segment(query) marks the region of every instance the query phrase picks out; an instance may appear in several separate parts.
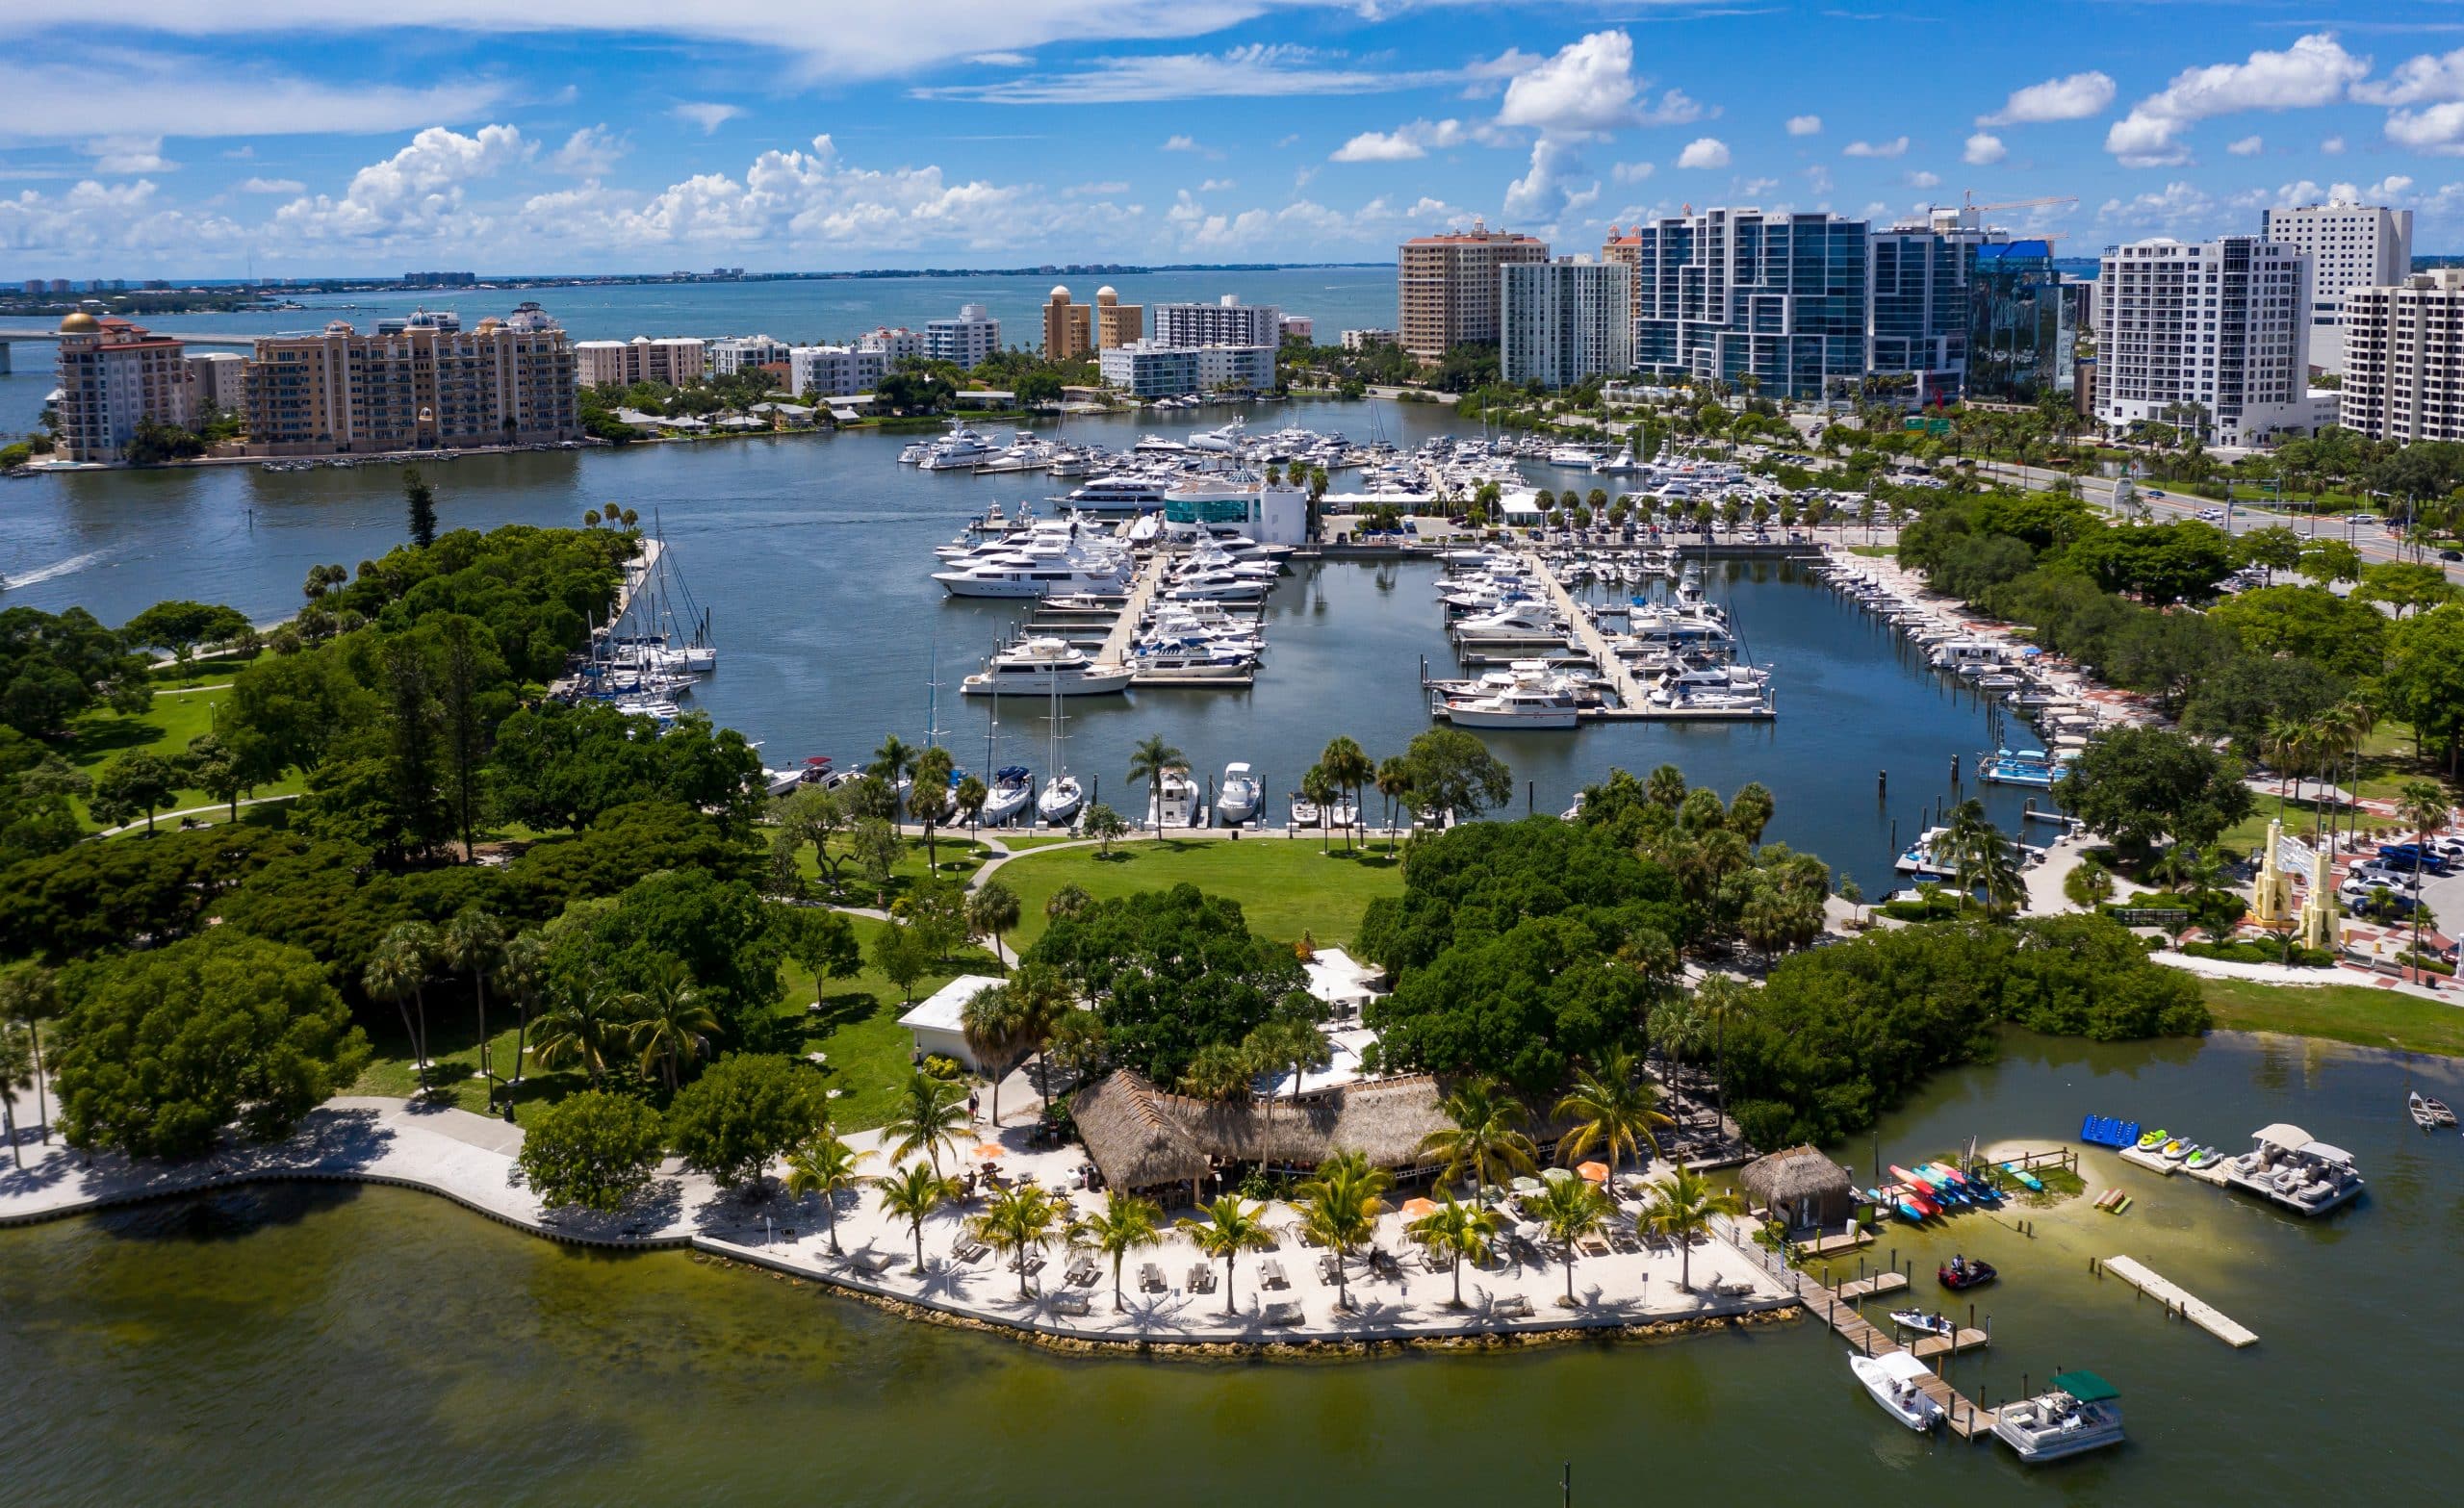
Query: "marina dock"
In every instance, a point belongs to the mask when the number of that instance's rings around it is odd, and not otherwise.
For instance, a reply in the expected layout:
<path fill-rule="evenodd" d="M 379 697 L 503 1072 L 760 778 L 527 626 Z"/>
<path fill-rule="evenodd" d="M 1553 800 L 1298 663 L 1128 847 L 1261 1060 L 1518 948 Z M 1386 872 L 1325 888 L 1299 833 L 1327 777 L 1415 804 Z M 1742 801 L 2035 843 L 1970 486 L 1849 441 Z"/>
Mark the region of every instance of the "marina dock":
<path fill-rule="evenodd" d="M 2147 1295 L 2158 1299 L 2169 1311 L 2201 1327 L 2237 1349 L 2257 1343 L 2257 1335 L 2132 1258 L 2123 1255 L 2101 1259 L 2096 1265 L 2097 1272 L 2113 1274 Z"/>
<path fill-rule="evenodd" d="M 1120 664 L 1129 662 L 1133 642 L 1165 575 L 1169 557 L 1158 550 L 1142 566 L 1121 610 L 1094 658 L 1100 663 Z"/>
<path fill-rule="evenodd" d="M 1652 703 L 1641 680 L 1608 644 L 1590 612 L 1582 606 L 1535 551 L 1521 552 L 1534 576 L 1544 585 L 1551 606 L 1568 623 L 1572 655 L 1537 653 L 1532 650 L 1503 651 L 1490 654 L 1458 652 L 1467 665 L 1545 656 L 1558 665 L 1587 660 L 1619 703 L 1615 707 L 1585 708 L 1579 715 L 1583 721 L 1759 721 L 1776 716 L 1767 696 L 1758 707 L 1665 707 Z"/>
<path fill-rule="evenodd" d="M 1801 1297 L 1859 1354 L 1875 1357 L 1906 1349 L 1922 1362 L 1981 1347 L 1989 1342 L 1986 1331 L 1964 1327 L 1950 1337 L 1933 1336 L 1920 1339 L 1913 1346 L 1905 1345 L 1862 1316 L 1853 1303 L 1854 1291 L 1885 1279 L 1898 1279 L 1871 1291 L 1890 1291 L 1907 1287 L 1906 1274 L 1893 1272 L 1834 1289 L 1825 1288 L 1810 1278 L 1801 1278 Z M 1921 1391 L 1942 1408 L 1944 1428 L 1960 1439 L 1974 1440 L 1989 1436 L 1995 1420 L 1994 1411 L 1977 1406 L 1935 1373 L 1917 1385 Z"/>

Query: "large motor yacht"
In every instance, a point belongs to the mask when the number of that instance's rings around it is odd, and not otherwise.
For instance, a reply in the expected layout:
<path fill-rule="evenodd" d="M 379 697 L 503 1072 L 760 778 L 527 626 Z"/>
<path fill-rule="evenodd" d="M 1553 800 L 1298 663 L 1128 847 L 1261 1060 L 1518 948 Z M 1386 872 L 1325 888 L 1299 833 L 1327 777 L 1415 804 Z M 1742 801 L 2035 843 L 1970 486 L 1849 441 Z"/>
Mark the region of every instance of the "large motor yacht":
<path fill-rule="evenodd" d="M 965 695 L 1041 696 L 1115 695 L 1127 689 L 1135 673 L 1130 665 L 1096 663 L 1086 652 L 1058 637 L 1028 638 L 995 655 L 986 670 L 963 677 L 961 688 Z"/>

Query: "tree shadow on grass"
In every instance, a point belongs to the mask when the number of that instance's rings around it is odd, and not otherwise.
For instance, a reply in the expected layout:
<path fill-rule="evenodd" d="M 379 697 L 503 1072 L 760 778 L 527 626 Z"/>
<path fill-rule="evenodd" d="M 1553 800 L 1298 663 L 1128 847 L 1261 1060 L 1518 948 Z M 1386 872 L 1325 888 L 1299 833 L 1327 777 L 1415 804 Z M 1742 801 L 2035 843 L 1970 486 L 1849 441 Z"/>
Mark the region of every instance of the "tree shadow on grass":
<path fill-rule="evenodd" d="M 66 745 L 64 754 L 70 764 L 82 766 L 128 750 L 152 744 L 163 736 L 163 728 L 136 717 L 116 716 L 105 719 L 91 720 L 78 724 Z"/>
<path fill-rule="evenodd" d="M 809 1032 L 824 1035 L 871 1019 L 883 1010 L 882 999 L 870 990 L 852 990 L 821 997 L 819 1010 L 806 1010 L 803 1019 Z"/>

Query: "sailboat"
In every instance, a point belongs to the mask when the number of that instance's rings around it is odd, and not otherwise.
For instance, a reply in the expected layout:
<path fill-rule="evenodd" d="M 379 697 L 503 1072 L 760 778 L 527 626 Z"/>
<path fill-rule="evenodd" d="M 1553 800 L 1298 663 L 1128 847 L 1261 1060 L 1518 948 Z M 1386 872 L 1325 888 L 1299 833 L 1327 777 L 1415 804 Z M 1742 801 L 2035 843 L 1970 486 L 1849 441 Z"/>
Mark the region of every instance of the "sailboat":
<path fill-rule="evenodd" d="M 1054 773 L 1045 784 L 1037 802 L 1038 816 L 1048 826 L 1066 827 L 1078 814 L 1084 803 L 1084 792 L 1080 781 L 1066 771 L 1060 759 L 1059 751 L 1063 716 L 1058 683 L 1054 682 L 1050 691 L 1051 700 L 1048 766 Z"/>

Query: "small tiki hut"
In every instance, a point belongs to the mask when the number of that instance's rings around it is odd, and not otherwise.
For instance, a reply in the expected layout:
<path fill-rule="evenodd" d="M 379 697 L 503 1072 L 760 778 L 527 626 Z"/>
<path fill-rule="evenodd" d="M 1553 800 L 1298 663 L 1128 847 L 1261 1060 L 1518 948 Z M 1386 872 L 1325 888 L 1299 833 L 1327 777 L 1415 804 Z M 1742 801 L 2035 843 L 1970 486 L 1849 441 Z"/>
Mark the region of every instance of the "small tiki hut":
<path fill-rule="evenodd" d="M 1139 1073 L 1121 1069 L 1078 1090 L 1071 1100 L 1072 1118 L 1090 1157 L 1109 1187 L 1126 1191 L 1153 1190 L 1185 1184 L 1194 1189 L 1211 1169 L 1208 1154 L 1195 1143 L 1177 1118 L 1164 1112 L 1161 1102 L 1171 1100 Z"/>
<path fill-rule="evenodd" d="M 1854 1214 L 1855 1194 L 1850 1174 L 1821 1151 L 1808 1144 L 1759 1158 L 1740 1170 L 1739 1183 L 1752 1199 L 1791 1231 L 1827 1228 L 1844 1223 Z"/>

